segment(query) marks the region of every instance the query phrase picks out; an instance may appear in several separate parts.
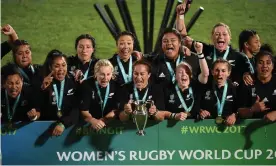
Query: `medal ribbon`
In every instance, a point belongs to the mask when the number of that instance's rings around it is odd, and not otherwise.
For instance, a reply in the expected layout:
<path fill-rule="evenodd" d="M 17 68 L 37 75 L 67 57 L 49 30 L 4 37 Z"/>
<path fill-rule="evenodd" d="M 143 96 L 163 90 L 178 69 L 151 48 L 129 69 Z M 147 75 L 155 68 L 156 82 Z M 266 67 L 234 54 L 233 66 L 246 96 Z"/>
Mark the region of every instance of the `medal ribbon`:
<path fill-rule="evenodd" d="M 97 93 L 99 97 L 101 102 L 101 106 L 102 116 L 103 116 L 104 109 L 106 105 L 108 98 L 108 97 L 110 90 L 110 83 L 108 83 L 105 94 L 104 100 L 103 102 L 102 98 L 98 82 L 96 80 L 95 84 L 97 89 Z"/>
<path fill-rule="evenodd" d="M 17 106 L 21 95 L 21 92 L 16 98 L 15 103 L 14 103 L 12 108 L 12 112 L 10 111 L 10 107 L 9 103 L 7 90 L 5 90 L 6 104 L 7 106 L 8 120 L 11 121 L 13 117 Z"/>
<path fill-rule="evenodd" d="M 229 53 L 230 48 L 228 45 L 226 51 L 224 54 L 223 59 L 226 60 L 227 60 L 227 57 Z M 214 63 L 217 59 L 216 50 L 214 46 L 214 54 L 213 61 Z"/>
<path fill-rule="evenodd" d="M 170 74 L 172 78 L 172 82 L 174 83 L 175 81 L 175 74 L 173 69 L 172 68 L 170 63 L 166 61 L 166 64 Z M 176 62 L 176 65 L 177 67 L 180 62 L 180 55 L 179 55 Z"/>
<path fill-rule="evenodd" d="M 89 63 L 88 69 L 86 71 L 82 80 L 80 81 L 86 80 L 88 76 L 89 70 L 92 62 L 92 58 Z"/>
<path fill-rule="evenodd" d="M 178 96 L 181 102 L 182 107 L 184 108 L 185 112 L 190 112 L 194 104 L 194 99 L 193 92 L 191 87 L 189 87 L 189 95 L 190 95 L 192 99 L 192 103 L 188 108 L 180 92 L 180 90 L 178 86 L 179 85 L 175 85 L 175 88 Z"/>
<path fill-rule="evenodd" d="M 136 100 L 140 100 L 139 97 L 139 95 L 136 87 L 134 87 L 134 93 Z M 142 99 L 143 103 L 144 101 L 145 103 L 146 99 L 148 92 L 148 87 Z"/>
<path fill-rule="evenodd" d="M 58 93 L 57 86 L 56 84 L 53 84 L 54 92 L 56 97 L 57 107 L 59 112 L 61 109 L 62 104 L 63 100 L 64 90 L 65 78 L 62 82 L 61 80 L 61 84 L 60 93 Z"/>
<path fill-rule="evenodd" d="M 22 68 L 18 67 L 19 71 L 25 79 L 26 79 L 29 83 L 30 79 L 27 74 L 26 74 Z M 33 65 L 28 66 L 30 67 L 33 74 L 35 73 L 35 71 Z"/>
<path fill-rule="evenodd" d="M 117 62 L 121 71 L 123 78 L 126 84 L 127 83 L 128 83 L 132 81 L 132 57 L 131 55 L 129 61 L 129 65 L 128 76 L 126 73 L 123 66 L 121 61 L 119 57 L 119 55 L 117 55 Z"/>
<path fill-rule="evenodd" d="M 217 110 L 218 116 L 221 116 L 223 111 L 223 109 L 225 102 L 227 91 L 228 87 L 228 83 L 226 82 L 224 86 L 222 98 L 221 103 L 218 97 L 216 89 L 214 92 L 217 99 Z"/>

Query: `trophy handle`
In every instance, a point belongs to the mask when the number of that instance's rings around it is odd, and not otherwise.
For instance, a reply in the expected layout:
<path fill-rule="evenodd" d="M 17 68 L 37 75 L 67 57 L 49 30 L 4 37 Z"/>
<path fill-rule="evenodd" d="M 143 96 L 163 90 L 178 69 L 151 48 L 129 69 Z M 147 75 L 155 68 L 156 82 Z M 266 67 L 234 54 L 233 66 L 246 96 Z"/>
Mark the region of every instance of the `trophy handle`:
<path fill-rule="evenodd" d="M 154 105 L 154 100 L 147 100 L 145 103 L 148 110 L 150 109 L 150 107 Z"/>

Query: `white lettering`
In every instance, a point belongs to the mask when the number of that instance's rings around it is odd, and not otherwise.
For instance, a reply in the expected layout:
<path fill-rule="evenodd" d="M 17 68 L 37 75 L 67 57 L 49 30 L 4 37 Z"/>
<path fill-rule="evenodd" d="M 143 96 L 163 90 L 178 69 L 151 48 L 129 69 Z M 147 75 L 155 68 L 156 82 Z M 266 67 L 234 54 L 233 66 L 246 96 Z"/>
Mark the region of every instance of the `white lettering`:
<path fill-rule="evenodd" d="M 222 150 L 222 159 L 230 159 L 231 155 L 231 152 L 228 150 Z"/>
<path fill-rule="evenodd" d="M 150 151 L 149 154 L 149 159 L 152 160 L 158 160 L 158 151 L 154 150 L 152 151 Z"/>
<path fill-rule="evenodd" d="M 119 156 L 118 160 L 121 161 L 125 160 L 126 158 L 124 154 L 125 154 L 125 151 L 119 151 L 118 156 L 119 154 Z"/>
<path fill-rule="evenodd" d="M 197 151 L 193 152 L 193 155 L 194 159 L 198 160 L 202 160 L 204 157 L 204 152 L 201 150 L 195 150 Z M 200 154 L 200 157 L 197 157 L 197 154 Z"/>
<path fill-rule="evenodd" d="M 130 160 L 138 160 L 136 156 L 137 154 L 137 152 L 135 151 L 130 151 Z"/>
<path fill-rule="evenodd" d="M 171 152 L 167 150 L 167 152 L 169 155 L 170 160 L 172 160 L 173 156 L 175 152 L 175 150 L 174 150 Z"/>
<path fill-rule="evenodd" d="M 234 157 L 239 160 L 243 159 L 243 157 L 238 157 L 238 153 L 242 152 L 244 150 L 238 149 L 240 150 L 236 150 L 234 154 Z"/>
<path fill-rule="evenodd" d="M 60 155 L 60 152 L 56 152 L 59 159 L 59 161 L 63 161 L 65 158 L 65 161 L 68 161 L 70 157 L 71 153 L 72 152 L 65 153 L 67 152 L 62 152 L 62 155 Z"/>
<path fill-rule="evenodd" d="M 193 151 L 189 151 L 185 150 L 186 151 L 179 151 L 181 150 L 178 151 L 180 156 L 182 160 L 185 160 L 187 158 L 189 161 L 191 159 Z"/>
<path fill-rule="evenodd" d="M 83 161 L 87 161 L 85 160 L 89 161 L 93 160 L 94 162 L 95 158 L 95 153 L 93 152 L 90 153 L 90 156 L 88 152 L 84 152 L 84 154 Z"/>
<path fill-rule="evenodd" d="M 73 161 L 78 161 L 82 160 L 83 156 L 81 152 L 77 151 L 76 151 L 72 153 L 71 157 Z"/>

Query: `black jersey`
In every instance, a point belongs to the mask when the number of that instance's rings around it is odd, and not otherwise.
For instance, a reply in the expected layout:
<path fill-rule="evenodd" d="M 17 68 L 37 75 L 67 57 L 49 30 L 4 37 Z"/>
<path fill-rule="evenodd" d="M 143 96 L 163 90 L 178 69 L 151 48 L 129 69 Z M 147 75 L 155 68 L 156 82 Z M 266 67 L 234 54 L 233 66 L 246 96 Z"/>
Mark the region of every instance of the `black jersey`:
<path fill-rule="evenodd" d="M 35 100 L 36 95 L 32 87 L 31 86 L 23 85 L 21 93 L 14 111 L 14 114 L 13 112 L 13 108 L 16 101 L 16 98 L 12 98 L 8 96 L 8 99 L 7 101 L 5 89 L 2 89 L 1 92 L 1 114 L 2 112 L 1 118 L 1 122 L 4 123 L 8 121 L 10 121 L 9 120 L 8 116 L 12 116 L 12 120 L 13 122 L 22 121 L 28 121 L 30 120 L 27 115 L 27 112 L 34 108 L 37 110 L 35 111 L 39 111 L 39 109 L 37 107 Z M 8 104 L 9 106 L 10 110 L 8 114 Z"/>
<path fill-rule="evenodd" d="M 77 103 L 77 99 L 75 94 L 76 88 L 74 81 L 67 77 L 65 79 L 63 94 L 63 98 L 61 108 L 60 107 L 61 114 L 59 114 L 58 107 L 58 100 L 59 100 L 61 95 L 60 95 L 62 87 L 60 81 L 54 80 L 53 81 L 51 86 L 45 90 L 41 90 L 40 94 L 41 95 L 37 96 L 37 99 L 40 103 L 41 116 L 41 120 L 56 120 L 63 123 L 65 126 L 69 126 L 73 123 L 78 119 Z M 56 85 L 58 94 L 59 94 L 57 98 L 57 96 L 54 89 L 54 85 Z"/>
<path fill-rule="evenodd" d="M 94 67 L 96 63 L 99 60 L 93 57 L 92 58 L 90 62 L 87 62 L 84 64 L 80 61 L 77 55 L 75 56 L 71 56 L 67 58 L 68 69 L 68 73 L 72 76 L 74 77 L 75 76 L 75 72 L 77 69 L 82 71 L 83 75 L 84 74 L 87 72 L 88 72 L 87 77 L 88 78 L 92 77 L 94 74 Z"/>
<path fill-rule="evenodd" d="M 12 50 L 11 46 L 9 45 L 8 41 L 4 41 L 6 42 L 2 42 L 1 45 L 1 59 Z"/>
<path fill-rule="evenodd" d="M 229 78 L 232 82 L 236 82 L 240 84 L 241 84 L 242 78 L 244 72 L 248 71 L 248 67 L 247 66 L 245 57 L 239 52 L 235 50 L 230 46 L 229 47 L 229 52 L 226 58 L 227 61 L 231 64 L 232 68 L 231 74 Z M 203 53 L 207 62 L 209 68 L 211 73 L 211 71 L 212 65 L 215 59 L 215 53 L 217 59 L 219 58 L 223 58 L 226 52 L 226 50 L 222 52 L 220 52 L 216 49 L 215 49 L 214 45 L 210 45 L 205 43 L 203 43 Z M 196 51 L 195 50 L 192 46 L 192 51 Z M 210 77 L 213 77 L 211 76 L 213 75 L 209 74 Z"/>
<path fill-rule="evenodd" d="M 161 86 L 156 84 L 147 84 L 149 85 L 145 88 L 141 90 L 137 90 L 139 98 L 139 100 L 142 100 L 146 93 L 147 93 L 145 100 L 146 101 L 150 100 L 154 102 L 154 104 L 158 110 L 165 110 L 164 94 Z M 120 111 L 122 111 L 124 107 L 124 105 L 128 103 L 131 99 L 133 101 L 137 100 L 134 93 L 134 84 L 132 83 L 131 83 L 124 85 L 121 89 L 119 94 L 119 98 L 120 102 L 119 107 Z"/>
<path fill-rule="evenodd" d="M 119 91 L 115 82 L 111 80 L 109 84 L 109 92 L 107 98 L 106 105 L 105 105 L 103 110 L 102 111 L 102 107 L 104 103 L 107 87 L 101 87 L 99 86 L 98 85 L 101 97 L 100 99 L 97 88 L 95 79 L 91 78 L 85 81 L 84 81 L 80 88 L 80 95 L 79 99 L 80 101 L 79 106 L 79 110 L 82 111 L 86 111 L 88 110 L 89 112 L 94 118 L 99 119 L 103 117 L 112 111 L 118 109 L 118 102 L 119 104 L 117 97 Z"/>
<path fill-rule="evenodd" d="M 132 81 L 131 79 L 129 82 L 125 82 L 124 77 L 123 79 L 122 71 L 119 64 L 118 63 L 117 56 L 120 56 L 116 54 L 111 58 L 109 60 L 112 64 L 114 68 L 115 76 L 116 74 L 115 81 L 118 85 L 122 85 L 130 82 Z M 137 62 L 137 60 L 136 56 L 132 55 L 131 54 L 132 64 L 131 66 L 130 63 L 130 59 L 129 59 L 125 62 L 121 60 L 120 61 L 125 72 L 127 76 L 131 75 L 130 79 L 131 77 L 132 79 L 132 73 L 133 72 L 129 73 L 129 67 L 131 67 L 131 71 L 133 66 L 133 65 L 136 60 Z"/>
<path fill-rule="evenodd" d="M 252 118 L 263 118 L 263 117 L 267 112 L 276 111 L 276 75 L 273 75 L 270 81 L 266 83 L 263 83 L 261 82 L 257 79 L 255 80 L 254 85 L 251 85 L 247 86 L 243 84 L 243 88 L 241 88 L 241 91 L 237 94 L 239 95 L 240 107 L 252 107 L 256 101 L 258 95 L 260 99 L 260 101 L 265 101 L 265 106 L 270 109 L 266 111 L 262 112 L 254 113 Z"/>
<path fill-rule="evenodd" d="M 154 81 L 152 82 L 160 84 L 164 87 L 165 87 L 171 84 L 173 80 L 172 74 L 175 75 L 175 70 L 177 65 L 183 61 L 185 61 L 188 63 L 193 61 L 194 62 L 193 58 L 189 58 L 189 62 L 184 55 L 180 54 L 178 58 L 174 61 L 167 58 L 166 58 L 164 54 L 160 54 L 153 58 L 152 64 L 152 68 L 151 81 Z M 173 71 L 173 73 L 171 74 L 167 65 L 167 63 L 169 63 Z M 194 71 L 197 72 L 197 70 Z"/>
<path fill-rule="evenodd" d="M 200 105 L 201 109 L 206 110 L 209 112 L 210 112 L 211 116 L 210 118 L 215 118 L 218 116 L 217 105 L 217 99 L 218 96 L 219 101 L 222 102 L 222 98 L 224 89 L 225 86 L 218 88 L 216 84 L 215 86 L 215 83 L 211 81 L 209 81 L 205 86 L 205 92 L 202 96 L 201 98 Z M 226 117 L 232 114 L 232 113 L 236 113 L 238 108 L 237 98 L 236 91 L 236 86 L 235 88 L 232 84 L 232 81 L 228 80 L 227 83 L 228 83 L 228 87 L 226 92 L 225 103 L 222 111 L 222 115 L 220 116 Z M 215 91 L 217 92 L 217 96 L 215 95 Z"/>
<path fill-rule="evenodd" d="M 196 80 L 192 80 L 188 89 L 186 89 L 182 92 L 181 90 L 180 93 L 188 109 L 192 104 L 192 107 L 190 111 L 191 114 L 192 115 L 187 118 L 196 118 L 196 116 L 198 113 L 200 109 L 200 101 L 201 95 L 203 88 L 204 85 L 200 83 L 200 82 Z M 173 113 L 186 112 L 186 111 L 182 105 L 180 98 L 178 96 L 175 86 L 175 84 L 171 84 L 168 88 L 166 88 L 164 92 L 165 94 L 165 102 L 166 110 L 171 112 Z M 189 89 L 190 87 L 191 89 L 191 90 Z"/>

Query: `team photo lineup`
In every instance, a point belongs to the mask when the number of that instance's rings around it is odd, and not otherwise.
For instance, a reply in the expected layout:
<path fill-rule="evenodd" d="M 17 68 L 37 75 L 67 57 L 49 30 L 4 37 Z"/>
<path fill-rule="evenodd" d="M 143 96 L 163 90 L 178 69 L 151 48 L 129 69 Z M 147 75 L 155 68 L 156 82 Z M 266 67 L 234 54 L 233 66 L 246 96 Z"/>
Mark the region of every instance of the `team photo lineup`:
<path fill-rule="evenodd" d="M 15 123 L 21 121 L 25 122 L 40 121 L 55 121 L 55 126 L 51 132 L 52 136 L 59 136 L 69 127 L 82 121 L 90 125 L 92 129 L 98 131 L 107 126 L 112 120 L 125 122 L 133 120 L 136 109 L 145 109 L 148 119 L 154 121 L 163 121 L 168 119 L 176 121 L 184 121 L 191 118 L 198 122 L 207 119 L 213 119 L 216 124 L 228 126 L 232 126 L 240 119 L 262 119 L 269 122 L 276 122 L 276 75 L 274 46 L 269 43 L 262 43 L 259 34 L 254 28 L 241 30 L 238 37 L 238 48 L 233 48 L 231 41 L 232 37 L 230 27 L 221 21 L 212 26 L 209 44 L 198 39 L 193 39 L 193 35 L 188 34 L 187 29 L 186 11 L 193 5 L 186 0 L 176 6 L 175 27 L 162 29 L 162 33 L 159 43 L 158 51 L 151 53 L 144 53 L 137 49 L 137 38 L 131 31 L 121 31 L 116 37 L 116 53 L 110 58 L 98 58 L 95 54 L 97 47 L 102 43 L 97 43 L 92 34 L 83 33 L 76 37 L 74 46 L 76 55 L 70 56 L 64 53 L 61 49 L 53 49 L 48 52 L 42 64 L 33 64 L 32 59 L 32 45 L 18 35 L 16 31 L 21 31 L 8 24 L 1 25 L 2 38 L 6 40 L 1 43 L 1 59 L 11 53 L 13 62 L 6 63 L 1 65 L 1 123 L 11 127 Z"/>

